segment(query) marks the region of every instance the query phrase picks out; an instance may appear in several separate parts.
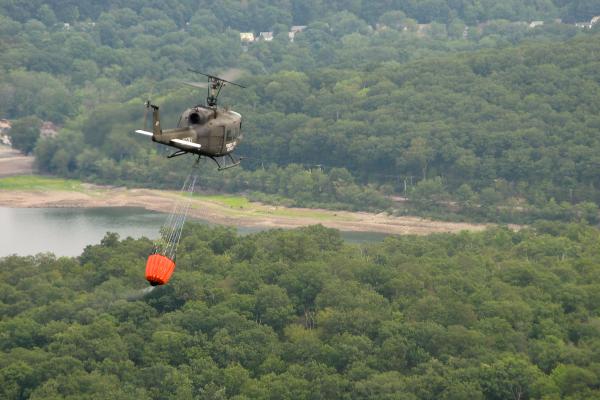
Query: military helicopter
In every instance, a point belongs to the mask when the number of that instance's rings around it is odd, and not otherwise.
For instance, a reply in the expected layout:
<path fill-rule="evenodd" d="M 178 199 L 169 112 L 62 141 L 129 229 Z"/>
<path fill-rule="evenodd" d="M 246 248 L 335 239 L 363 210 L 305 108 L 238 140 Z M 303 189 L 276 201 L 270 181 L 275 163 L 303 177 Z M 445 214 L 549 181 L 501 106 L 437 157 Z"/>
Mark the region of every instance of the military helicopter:
<path fill-rule="evenodd" d="M 207 76 L 207 83 L 187 82 L 181 83 L 197 88 L 207 88 L 206 105 L 197 105 L 184 111 L 180 116 L 177 128 L 162 130 L 160 121 L 159 108 L 148 100 L 145 104 L 147 112 L 151 107 L 153 124 L 152 132 L 145 130 L 135 130 L 136 133 L 151 137 L 153 141 L 178 149 L 167 157 L 171 158 L 190 153 L 210 158 L 217 164 L 219 171 L 240 165 L 241 159 L 235 159 L 231 154 L 243 138 L 241 129 L 242 115 L 228 108 L 218 107 L 217 100 L 222 88 L 229 84 L 244 88 L 244 86 L 219 77 L 194 70 L 189 71 Z"/>

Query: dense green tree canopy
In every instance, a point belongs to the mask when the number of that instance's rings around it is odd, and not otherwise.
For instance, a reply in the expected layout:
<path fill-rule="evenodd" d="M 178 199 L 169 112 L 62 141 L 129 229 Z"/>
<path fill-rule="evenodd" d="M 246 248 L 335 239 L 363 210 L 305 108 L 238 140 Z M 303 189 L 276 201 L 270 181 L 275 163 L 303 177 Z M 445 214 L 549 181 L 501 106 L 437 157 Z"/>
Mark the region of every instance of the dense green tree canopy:
<path fill-rule="evenodd" d="M 399 194 L 413 201 L 396 207 L 402 212 L 455 212 L 475 218 L 529 221 L 538 217 L 568 220 L 595 219 L 594 205 L 600 201 L 596 154 L 598 150 L 598 29 L 576 28 L 572 21 L 587 21 L 600 12 L 593 1 L 488 2 L 429 0 L 304 2 L 285 0 L 197 2 L 174 0 L 165 2 L 115 1 L 102 2 L 0 1 L 0 116 L 15 119 L 34 116 L 64 125 L 58 138 L 38 141 L 36 154 L 41 171 L 103 183 L 176 187 L 184 162 L 165 162 L 163 152 L 129 134 L 143 125 L 143 101 L 149 98 L 160 104 L 165 126 L 173 126 L 184 108 L 202 101 L 203 94 L 180 87 L 178 79 L 196 79 L 187 68 L 216 72 L 232 67 L 244 68 L 246 89 L 226 88 L 221 100 L 244 114 L 245 141 L 238 152 L 246 158 L 243 171 L 221 176 L 207 168 L 202 186 L 213 189 L 257 192 L 253 198 L 295 205 L 388 210 L 391 204 L 382 194 Z M 241 45 L 239 31 L 272 31 L 276 34 L 273 40 Z M 308 25 L 290 41 L 286 35 L 292 24 Z M 431 186 L 432 180 L 438 195 L 426 202 L 419 201 Z M 542 19 L 545 25 L 531 28 L 527 22 Z M 553 21 L 562 16 L 564 24 Z"/>
<path fill-rule="evenodd" d="M 341 11 L 350 12 L 371 23 L 376 21 L 391 10 L 398 11 L 422 23 L 433 21 L 446 22 L 456 17 L 472 23 L 494 19 L 520 20 L 525 19 L 549 19 L 559 17 L 572 21 L 589 20 L 592 16 L 600 14 L 600 6 L 593 0 L 568 1 L 562 0 L 524 1 L 513 0 L 489 1 L 459 0 L 461 1 L 435 0 L 420 1 L 414 0 L 338 0 L 334 1 L 312 0 L 279 0 L 219 1 L 209 0 L 195 1 L 187 0 L 153 1 L 149 2 L 112 0 L 100 2 L 88 1 L 42 1 L 2 0 L 0 4 L 0 9 L 18 21 L 37 19 L 47 24 L 99 18 L 102 14 L 122 8 L 126 8 L 138 14 L 149 16 L 155 10 L 173 20 L 180 26 L 190 19 L 196 9 L 209 10 L 225 25 L 240 30 L 271 28 L 275 23 L 307 24 L 325 15 Z"/>
<path fill-rule="evenodd" d="M 501 227 L 474 234 L 390 237 L 381 243 L 361 247 L 343 244 L 337 231 L 316 226 L 290 231 L 275 230 L 241 237 L 228 228 L 186 225 L 175 273 L 170 283 L 143 296 L 145 258 L 153 247 L 149 240 L 120 239 L 109 233 L 99 245 L 88 246 L 78 258 L 58 258 L 50 254 L 0 259 L 3 280 L 0 284 L 0 394 L 3 399 L 94 398 L 178 399 L 182 398 L 323 399 L 335 398 L 478 399 L 595 398 L 599 396 L 600 302 L 600 272 L 596 261 L 600 255 L 600 231 L 583 225 L 546 223 L 516 232 Z"/>
<path fill-rule="evenodd" d="M 10 132 L 11 142 L 12 146 L 17 149 L 26 154 L 30 153 L 33 151 L 37 141 L 42 121 L 34 115 L 20 119 L 13 122 Z"/>

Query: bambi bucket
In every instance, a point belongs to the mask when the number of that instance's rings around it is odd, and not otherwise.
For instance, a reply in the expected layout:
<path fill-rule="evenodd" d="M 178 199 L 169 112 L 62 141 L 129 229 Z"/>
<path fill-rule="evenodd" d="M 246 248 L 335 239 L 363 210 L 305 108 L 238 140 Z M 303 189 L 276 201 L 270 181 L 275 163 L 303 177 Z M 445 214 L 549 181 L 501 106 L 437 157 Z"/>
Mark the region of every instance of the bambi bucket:
<path fill-rule="evenodd" d="M 148 282 L 153 286 L 166 284 L 169 280 L 174 271 L 175 267 L 175 262 L 169 258 L 163 255 L 159 254 L 153 254 L 148 257 L 146 267 L 146 271 L 145 275 Z"/>

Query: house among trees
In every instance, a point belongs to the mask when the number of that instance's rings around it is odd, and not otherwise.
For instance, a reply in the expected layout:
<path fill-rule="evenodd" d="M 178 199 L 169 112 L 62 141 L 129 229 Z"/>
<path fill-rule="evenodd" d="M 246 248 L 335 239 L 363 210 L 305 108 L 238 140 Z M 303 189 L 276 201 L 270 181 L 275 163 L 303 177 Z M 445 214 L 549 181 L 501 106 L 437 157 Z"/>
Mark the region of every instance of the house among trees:
<path fill-rule="evenodd" d="M 274 36 L 274 32 L 260 32 L 256 37 L 253 32 L 240 32 L 240 40 L 242 43 L 242 45 L 246 45 L 250 43 L 261 41 L 265 41 L 269 42 L 273 40 Z M 305 30 L 307 26 L 303 25 L 297 26 L 292 26 L 288 33 L 288 37 L 291 42 L 293 42 L 296 34 L 301 32 Z M 245 50 L 247 48 L 244 46 Z"/>
<path fill-rule="evenodd" d="M 272 41 L 273 39 L 273 32 L 260 32 L 258 37 L 257 37 L 256 41 Z"/>
<path fill-rule="evenodd" d="M 462 37 L 463 39 L 467 39 L 468 38 L 469 30 L 469 26 L 465 26 L 462 33 Z"/>
<path fill-rule="evenodd" d="M 579 28 L 588 29 L 594 28 L 593 27 L 594 25 L 600 22 L 600 16 L 595 16 L 588 22 L 579 22 L 575 23 L 575 26 Z"/>
<path fill-rule="evenodd" d="M 250 32 L 240 32 L 240 39 L 242 43 L 250 43 L 255 41 L 254 33 Z"/>
<path fill-rule="evenodd" d="M 539 21 L 533 21 L 528 24 L 529 28 L 535 28 L 539 26 L 543 26 L 544 25 L 544 21 Z"/>
<path fill-rule="evenodd" d="M 431 28 L 431 24 L 418 24 L 417 27 L 417 34 L 420 36 L 424 36 L 429 32 Z"/>
<path fill-rule="evenodd" d="M 59 127 L 52 122 L 50 121 L 44 121 L 41 126 L 39 131 L 40 133 L 40 137 L 44 138 L 55 137 L 58 133 L 58 131 Z"/>
<path fill-rule="evenodd" d="M 6 119 L 0 119 L 0 143 L 6 145 L 10 146 L 11 144 L 10 138 L 8 135 L 8 130 L 9 132 L 12 126 L 12 125 L 10 121 Z"/>
<path fill-rule="evenodd" d="M 10 130 L 12 125 L 10 121 L 6 119 L 0 119 L 0 134 L 5 134 Z"/>
<path fill-rule="evenodd" d="M 306 30 L 306 26 L 302 25 L 303 26 L 292 26 L 289 32 L 288 31 L 288 36 L 290 41 L 293 42 L 296 34 L 303 31 L 305 28 Z"/>

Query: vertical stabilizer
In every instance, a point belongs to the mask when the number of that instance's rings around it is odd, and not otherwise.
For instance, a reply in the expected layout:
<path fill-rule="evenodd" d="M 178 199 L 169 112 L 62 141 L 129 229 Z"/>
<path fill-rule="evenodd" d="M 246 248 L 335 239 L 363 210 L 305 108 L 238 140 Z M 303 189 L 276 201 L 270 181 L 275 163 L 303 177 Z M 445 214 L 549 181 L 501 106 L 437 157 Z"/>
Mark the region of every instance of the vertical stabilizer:
<path fill-rule="evenodd" d="M 160 123 L 159 107 L 155 105 L 151 104 L 148 105 L 153 108 L 153 134 L 156 138 L 156 136 L 160 136 L 162 135 L 162 131 Z"/>

